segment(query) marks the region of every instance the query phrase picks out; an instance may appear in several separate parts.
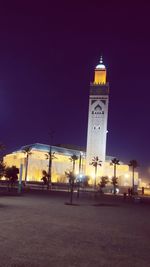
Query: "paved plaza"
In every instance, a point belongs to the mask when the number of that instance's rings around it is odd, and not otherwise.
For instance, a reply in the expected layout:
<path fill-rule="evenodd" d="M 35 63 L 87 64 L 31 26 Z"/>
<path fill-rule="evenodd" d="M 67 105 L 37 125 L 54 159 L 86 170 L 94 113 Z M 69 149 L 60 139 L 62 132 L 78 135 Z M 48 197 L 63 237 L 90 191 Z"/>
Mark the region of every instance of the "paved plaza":
<path fill-rule="evenodd" d="M 21 196 L 0 196 L 0 267 L 54 267 L 97 267 L 102 266 L 139 267 L 143 266 L 146 267 L 150 266 L 150 204 L 145 204 L 135 203 L 112 196 L 99 196 L 95 199 L 93 195 L 87 194 L 82 195 L 78 201 L 75 196 L 74 201 L 79 205 L 65 205 L 69 198 L 67 193 L 47 192 L 27 193 Z"/>

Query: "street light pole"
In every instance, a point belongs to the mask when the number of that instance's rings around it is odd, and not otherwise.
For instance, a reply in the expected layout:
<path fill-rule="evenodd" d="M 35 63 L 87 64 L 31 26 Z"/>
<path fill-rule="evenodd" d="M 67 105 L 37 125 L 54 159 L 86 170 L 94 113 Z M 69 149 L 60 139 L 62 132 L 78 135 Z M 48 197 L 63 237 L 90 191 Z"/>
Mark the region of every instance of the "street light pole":
<path fill-rule="evenodd" d="M 51 144 L 50 146 L 49 155 L 49 159 L 48 172 L 48 181 L 47 188 L 49 191 L 51 180 L 51 166 L 52 164 L 51 153 L 52 155 L 51 150 Z"/>
<path fill-rule="evenodd" d="M 48 171 L 48 181 L 47 188 L 49 191 L 51 180 L 51 176 L 52 162 L 52 146 L 51 145 L 53 137 L 53 131 L 52 131 L 49 133 L 50 137 L 50 143 L 49 154 L 48 152 L 49 156 L 49 160 Z"/>
<path fill-rule="evenodd" d="M 134 181 L 134 166 L 132 166 L 132 182 L 133 194 L 134 194 L 135 189 L 134 186 L 135 188 Z"/>
<path fill-rule="evenodd" d="M 79 176 L 81 174 L 81 170 L 82 162 L 82 152 L 80 152 L 79 163 Z"/>

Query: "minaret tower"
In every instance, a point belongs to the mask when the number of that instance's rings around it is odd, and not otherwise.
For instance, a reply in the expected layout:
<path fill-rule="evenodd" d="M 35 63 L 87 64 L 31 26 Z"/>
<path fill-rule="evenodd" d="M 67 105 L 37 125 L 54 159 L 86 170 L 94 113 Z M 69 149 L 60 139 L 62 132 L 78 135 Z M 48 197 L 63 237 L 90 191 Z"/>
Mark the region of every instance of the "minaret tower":
<path fill-rule="evenodd" d="M 90 85 L 89 107 L 88 120 L 87 146 L 86 157 L 86 172 L 89 176 L 90 175 L 93 167 L 91 166 L 90 168 L 90 164 L 93 158 L 98 156 L 99 160 L 103 162 L 105 161 L 106 153 L 106 147 L 107 125 L 108 112 L 109 90 L 109 85 L 106 81 L 106 69 L 101 56 L 100 61 L 100 63 L 96 66 L 95 70 L 94 81 Z"/>

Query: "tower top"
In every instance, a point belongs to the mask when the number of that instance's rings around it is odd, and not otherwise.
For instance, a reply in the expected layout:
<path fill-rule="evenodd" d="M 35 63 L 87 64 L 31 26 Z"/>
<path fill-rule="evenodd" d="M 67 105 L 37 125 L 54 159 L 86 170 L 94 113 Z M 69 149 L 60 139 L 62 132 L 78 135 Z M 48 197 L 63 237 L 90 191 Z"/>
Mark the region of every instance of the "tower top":
<path fill-rule="evenodd" d="M 99 64 L 96 66 L 95 70 L 96 69 L 99 70 L 97 69 L 101 70 L 105 70 L 106 68 L 104 64 L 103 63 L 103 57 L 101 55 L 100 60 Z"/>
<path fill-rule="evenodd" d="M 103 65 L 103 60 L 102 55 L 100 58 L 100 62 L 99 63 L 96 67 L 95 70 L 95 74 L 94 83 L 97 84 L 106 84 L 106 68 L 104 64 Z"/>

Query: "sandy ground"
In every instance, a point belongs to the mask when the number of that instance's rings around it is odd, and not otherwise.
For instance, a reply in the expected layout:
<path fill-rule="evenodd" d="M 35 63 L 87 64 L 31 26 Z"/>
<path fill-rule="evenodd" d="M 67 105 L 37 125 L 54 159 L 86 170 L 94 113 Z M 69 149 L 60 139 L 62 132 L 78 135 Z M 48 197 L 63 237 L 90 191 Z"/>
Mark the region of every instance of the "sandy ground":
<path fill-rule="evenodd" d="M 0 196 L 0 267 L 10 266 L 13 267 L 51 267 L 55 266 L 64 267 L 81 267 L 110 266 L 146 267 L 150 266 L 150 205 L 129 203 L 125 203 L 121 200 L 110 197 L 101 197 L 95 200 L 93 196 L 83 196 L 78 202 L 79 206 L 69 206 L 64 204 L 68 199 L 68 195 L 59 193 L 45 194 L 29 193 L 19 197 L 15 196 Z M 101 205 L 93 206 L 100 203 Z"/>

